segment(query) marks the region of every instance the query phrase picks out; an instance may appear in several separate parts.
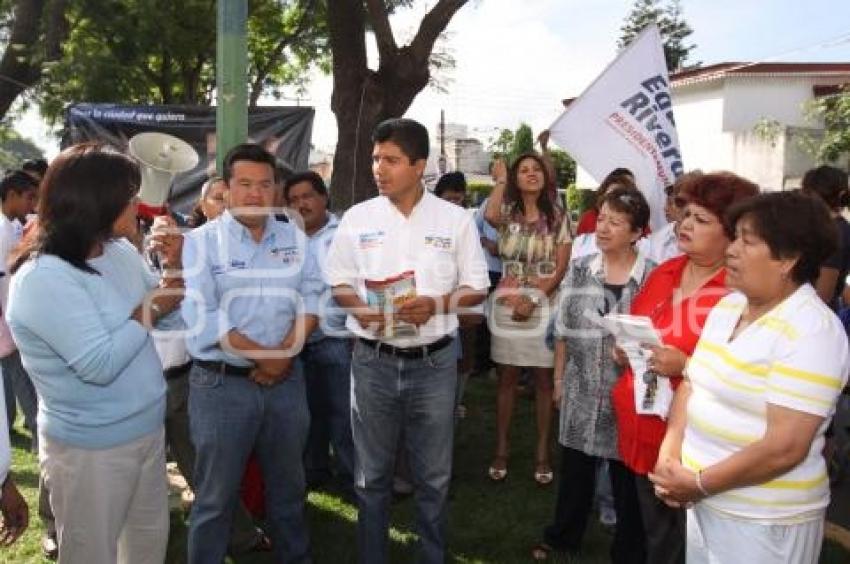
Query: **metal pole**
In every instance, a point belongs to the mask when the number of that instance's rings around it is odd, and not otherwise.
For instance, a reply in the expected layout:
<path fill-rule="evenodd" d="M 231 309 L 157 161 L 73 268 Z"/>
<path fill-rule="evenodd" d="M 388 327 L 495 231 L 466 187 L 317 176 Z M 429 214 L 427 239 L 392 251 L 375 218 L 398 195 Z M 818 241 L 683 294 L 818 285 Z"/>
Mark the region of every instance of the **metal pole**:
<path fill-rule="evenodd" d="M 247 0 L 217 0 L 217 45 L 216 136 L 216 158 L 217 170 L 221 173 L 224 156 L 230 148 L 247 140 L 247 41 L 246 36 Z"/>

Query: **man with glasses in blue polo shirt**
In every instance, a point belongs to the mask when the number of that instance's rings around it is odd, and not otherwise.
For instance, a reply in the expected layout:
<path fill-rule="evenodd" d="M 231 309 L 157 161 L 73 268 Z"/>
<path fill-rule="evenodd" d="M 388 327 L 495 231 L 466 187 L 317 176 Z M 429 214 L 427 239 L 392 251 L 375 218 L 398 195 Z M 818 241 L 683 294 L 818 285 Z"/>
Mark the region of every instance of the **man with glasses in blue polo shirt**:
<path fill-rule="evenodd" d="M 338 303 L 349 312 L 346 325 L 357 337 L 352 358 L 352 426 L 355 449 L 355 488 L 358 498 L 358 549 L 360 563 L 381 564 L 388 562 L 388 513 L 398 436 L 403 435 L 415 487 L 416 531 L 419 537 L 419 561 L 427 563 L 444 563 L 446 547 L 446 504 L 451 471 L 457 367 L 451 334 L 459 327 L 456 312 L 482 303 L 489 283 L 485 261 L 473 219 L 465 210 L 426 191 L 421 183 L 430 144 L 426 127 L 410 119 L 392 119 L 379 124 L 373 135 L 373 172 L 380 195 L 349 209 L 340 223 L 324 269 Z"/>
<path fill-rule="evenodd" d="M 224 562 L 233 515 L 247 458 L 255 451 L 264 475 L 267 529 L 273 544 L 274 562 L 309 562 L 309 537 L 304 513 L 305 483 L 301 455 L 306 444 L 309 422 L 302 369 L 295 357 L 317 322 L 318 298 L 323 286 L 314 257 L 307 250 L 306 236 L 292 224 L 276 221 L 272 213 L 275 185 L 275 158 L 258 145 L 244 144 L 231 149 L 224 161 L 224 178 L 230 189 L 230 208 L 217 219 L 184 236 L 183 265 L 187 295 L 182 304 L 182 313 L 187 325 L 187 348 L 193 359 L 190 380 L 189 414 L 191 439 L 196 449 L 195 476 L 195 500 L 192 508 L 188 538 L 189 563 L 198 564 Z"/>

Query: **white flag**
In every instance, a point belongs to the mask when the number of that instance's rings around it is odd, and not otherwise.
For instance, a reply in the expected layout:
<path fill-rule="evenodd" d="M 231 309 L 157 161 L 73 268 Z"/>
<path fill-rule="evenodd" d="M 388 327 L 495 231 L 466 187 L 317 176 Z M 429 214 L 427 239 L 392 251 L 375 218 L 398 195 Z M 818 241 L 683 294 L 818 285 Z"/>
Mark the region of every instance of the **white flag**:
<path fill-rule="evenodd" d="M 646 197 L 652 210 L 651 225 L 655 231 L 666 223 L 664 216 L 664 187 L 672 184 L 684 170 L 673 116 L 670 86 L 660 34 L 656 25 L 652 24 L 643 30 L 632 42 L 581 95 L 565 111 L 549 128 L 551 139 L 570 154 L 584 168 L 600 182 L 614 168 L 625 167 L 634 172 L 637 184 Z"/>

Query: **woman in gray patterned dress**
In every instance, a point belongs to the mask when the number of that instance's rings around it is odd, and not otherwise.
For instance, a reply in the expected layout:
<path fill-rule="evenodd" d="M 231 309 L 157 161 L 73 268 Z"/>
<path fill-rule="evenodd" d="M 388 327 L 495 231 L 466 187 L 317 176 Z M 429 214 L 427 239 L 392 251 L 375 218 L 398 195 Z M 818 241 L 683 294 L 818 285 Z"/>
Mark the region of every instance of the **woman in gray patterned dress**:
<path fill-rule="evenodd" d="M 596 230 L 599 253 L 582 257 L 570 263 L 569 270 L 562 286 L 555 321 L 555 385 L 554 400 L 560 407 L 559 443 L 563 452 L 554 522 L 545 529 L 543 542 L 533 549 L 534 560 L 546 560 L 552 551 L 578 552 L 592 507 L 597 465 L 603 459 L 609 460 L 617 512 L 638 508 L 634 486 L 627 478 L 628 474 L 618 460 L 615 421 L 610 395 L 613 386 L 622 371 L 615 363 L 612 354 L 613 338 L 598 327 L 598 318 L 609 313 L 628 313 L 631 300 L 655 264 L 637 251 L 635 244 L 646 227 L 649 217 L 649 207 L 643 195 L 635 188 L 617 187 L 608 192 L 602 200 Z M 611 550 L 612 562 L 643 562 L 643 527 L 618 527 Z"/>

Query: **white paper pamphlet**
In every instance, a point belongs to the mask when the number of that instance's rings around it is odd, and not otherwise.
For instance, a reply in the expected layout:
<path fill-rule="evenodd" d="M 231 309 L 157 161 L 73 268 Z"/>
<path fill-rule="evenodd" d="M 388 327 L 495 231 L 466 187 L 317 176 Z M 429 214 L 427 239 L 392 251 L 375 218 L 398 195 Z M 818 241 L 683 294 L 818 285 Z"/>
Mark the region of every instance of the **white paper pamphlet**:
<path fill-rule="evenodd" d="M 663 344 L 649 317 L 623 314 L 610 314 L 600 318 L 600 322 L 615 338 L 617 344 L 627 356 L 634 375 L 634 400 L 637 414 L 656 415 L 666 420 L 672 401 L 674 392 L 668 378 L 656 374 L 648 369 L 648 360 L 651 353 L 645 345 L 659 345 Z"/>

